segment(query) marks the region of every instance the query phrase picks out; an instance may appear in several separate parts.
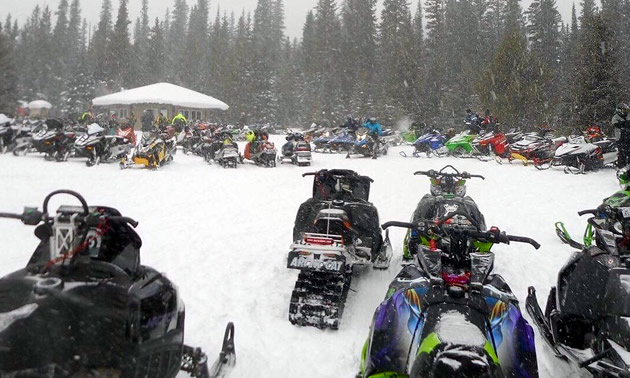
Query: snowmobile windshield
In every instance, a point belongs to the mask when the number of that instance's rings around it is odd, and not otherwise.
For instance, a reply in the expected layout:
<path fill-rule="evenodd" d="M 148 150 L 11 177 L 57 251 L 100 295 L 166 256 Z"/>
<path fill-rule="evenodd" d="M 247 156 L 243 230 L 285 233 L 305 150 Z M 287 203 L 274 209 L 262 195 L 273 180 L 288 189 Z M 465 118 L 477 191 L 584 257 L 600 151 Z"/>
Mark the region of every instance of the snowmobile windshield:
<path fill-rule="evenodd" d="M 610 275 L 608 280 L 606 293 L 607 299 L 604 301 L 607 305 L 606 313 L 612 315 L 624 317 L 630 317 L 630 271 L 624 268 L 618 268 L 610 270 Z"/>

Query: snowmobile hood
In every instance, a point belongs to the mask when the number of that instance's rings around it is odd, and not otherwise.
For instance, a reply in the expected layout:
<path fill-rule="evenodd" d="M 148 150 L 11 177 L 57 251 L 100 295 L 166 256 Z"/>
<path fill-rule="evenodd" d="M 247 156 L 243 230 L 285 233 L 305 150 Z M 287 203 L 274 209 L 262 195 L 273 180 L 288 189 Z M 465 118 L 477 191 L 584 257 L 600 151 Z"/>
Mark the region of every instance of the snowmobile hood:
<path fill-rule="evenodd" d="M 126 341 L 128 309 L 128 288 L 131 281 L 118 278 L 114 280 L 89 278 L 86 272 L 77 270 L 73 278 L 64 278 L 54 274 L 40 275 L 21 270 L 0 280 L 0 376 L 4 373 L 44 367 L 51 365 L 64 366 L 78 362 L 83 365 L 104 366 L 118 366 L 123 357 L 116 353 Z"/>
<path fill-rule="evenodd" d="M 558 148 L 555 153 L 555 157 L 561 157 L 571 155 L 576 155 L 590 153 L 596 150 L 598 146 L 588 143 L 565 143 Z"/>
<path fill-rule="evenodd" d="M 104 130 L 105 129 L 98 124 L 96 123 L 92 123 L 94 124 L 90 124 L 87 129 L 87 133 L 88 135 L 92 135 L 103 132 Z"/>

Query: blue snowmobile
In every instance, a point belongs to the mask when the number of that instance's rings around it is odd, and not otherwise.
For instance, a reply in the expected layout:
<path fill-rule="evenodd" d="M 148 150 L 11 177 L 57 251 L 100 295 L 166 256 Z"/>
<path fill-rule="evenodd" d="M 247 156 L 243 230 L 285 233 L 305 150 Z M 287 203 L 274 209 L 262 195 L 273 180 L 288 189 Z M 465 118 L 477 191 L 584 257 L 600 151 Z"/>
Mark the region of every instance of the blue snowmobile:
<path fill-rule="evenodd" d="M 420 157 L 420 153 L 425 153 L 428 158 L 434 155 L 439 157 L 446 156 L 446 150 L 442 147 L 444 147 L 446 142 L 446 138 L 437 130 L 433 130 L 421 136 L 413 143 L 414 149 L 413 153 L 413 157 Z M 404 151 L 400 151 L 400 155 L 404 157 L 409 157 Z"/>
<path fill-rule="evenodd" d="M 430 246 L 420 245 L 415 262 L 405 266 L 391 284 L 384 300 L 375 312 L 369 336 L 362 351 L 360 378 L 407 377 L 538 377 L 538 371 L 533 330 L 521 313 L 517 299 L 501 276 L 491 273 L 495 255 L 488 250 L 494 244 L 517 242 L 529 243 L 538 250 L 540 244 L 529 238 L 508 235 L 496 228 L 480 232 L 478 226 L 463 226 L 453 220 L 455 215 L 466 216 L 463 212 L 456 212 L 437 221 L 420 220 L 414 223 L 388 222 L 382 228 L 395 227 L 415 229 L 435 236 Z M 480 252 L 479 244 L 486 245 L 488 252 Z"/>

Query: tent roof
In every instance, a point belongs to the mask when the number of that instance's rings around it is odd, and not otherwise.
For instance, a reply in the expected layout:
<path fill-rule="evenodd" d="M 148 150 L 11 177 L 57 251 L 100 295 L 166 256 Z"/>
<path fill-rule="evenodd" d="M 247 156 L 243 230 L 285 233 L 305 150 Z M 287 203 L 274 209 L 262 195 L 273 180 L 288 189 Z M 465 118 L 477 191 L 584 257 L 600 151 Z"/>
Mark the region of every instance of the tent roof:
<path fill-rule="evenodd" d="M 157 83 L 151 85 L 123 91 L 93 99 L 92 103 L 97 106 L 127 105 L 140 104 L 157 104 L 178 106 L 203 109 L 215 109 L 226 110 L 230 107 L 223 102 L 214 98 L 195 91 L 168 83 Z"/>
<path fill-rule="evenodd" d="M 28 106 L 29 109 L 50 109 L 53 107 L 52 106 L 49 102 L 42 100 L 37 100 L 29 103 Z"/>

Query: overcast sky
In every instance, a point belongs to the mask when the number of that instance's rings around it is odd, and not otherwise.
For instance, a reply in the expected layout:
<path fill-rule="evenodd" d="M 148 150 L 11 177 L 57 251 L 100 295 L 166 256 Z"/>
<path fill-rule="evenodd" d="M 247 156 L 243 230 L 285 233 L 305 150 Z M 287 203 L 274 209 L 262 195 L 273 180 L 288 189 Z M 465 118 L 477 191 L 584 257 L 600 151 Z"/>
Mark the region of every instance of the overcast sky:
<path fill-rule="evenodd" d="M 301 37 L 301 32 L 307 11 L 315 7 L 317 0 L 285 0 L 286 28 L 287 34 L 292 37 Z M 39 4 L 43 6 L 48 5 L 55 11 L 60 0 L 0 0 L 0 21 L 3 22 L 9 13 L 19 20 L 20 24 L 29 16 L 35 6 Z M 244 9 L 253 11 L 258 0 L 210 0 L 212 16 L 212 21 L 219 5 L 222 10 L 239 14 Z M 83 15 L 93 24 L 97 23 L 102 0 L 81 0 Z M 167 7 L 171 8 L 175 0 L 148 0 L 151 19 L 158 17 L 162 18 Z M 572 0 L 556 0 L 560 11 L 565 22 L 570 19 Z M 130 16 L 133 22 L 140 13 L 141 0 L 129 0 Z M 521 4 L 525 9 L 532 0 L 522 0 Z M 114 20 L 118 4 L 118 0 L 113 0 L 114 8 Z M 187 0 L 189 5 L 195 4 L 197 0 Z M 412 0 L 415 9 L 417 1 Z M 338 0 L 339 5 L 343 0 Z"/>

